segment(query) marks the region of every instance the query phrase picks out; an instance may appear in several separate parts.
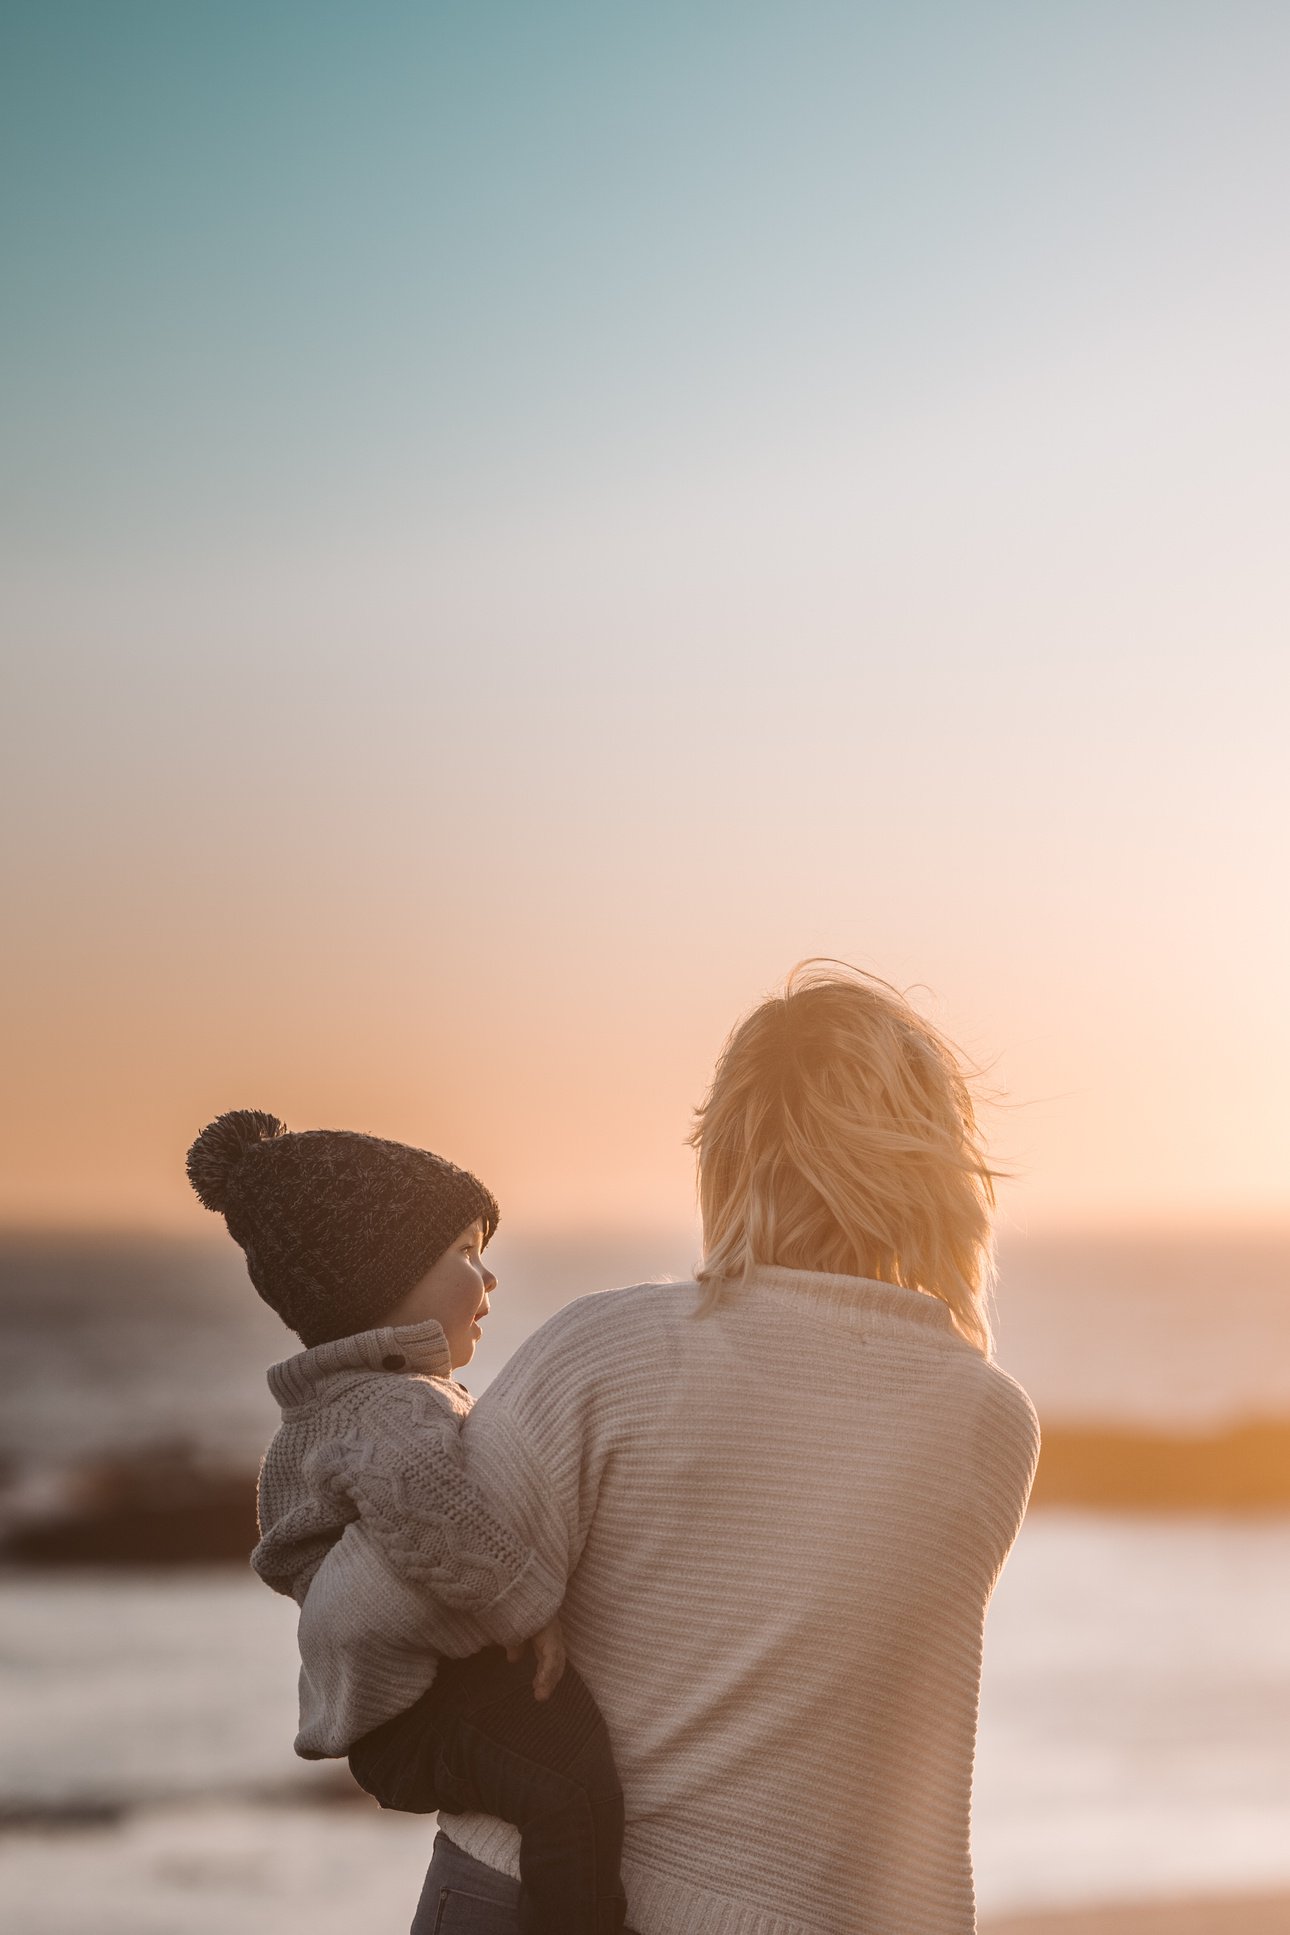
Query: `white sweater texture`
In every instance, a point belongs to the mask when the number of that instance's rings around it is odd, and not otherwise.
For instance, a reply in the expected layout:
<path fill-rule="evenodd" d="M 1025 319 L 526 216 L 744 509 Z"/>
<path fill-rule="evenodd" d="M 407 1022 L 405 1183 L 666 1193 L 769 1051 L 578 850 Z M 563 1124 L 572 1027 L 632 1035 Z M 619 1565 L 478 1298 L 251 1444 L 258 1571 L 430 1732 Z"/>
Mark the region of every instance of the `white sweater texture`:
<path fill-rule="evenodd" d="M 362 1735 L 412 1705 L 433 1681 L 439 1653 L 464 1656 L 488 1644 L 519 1642 L 541 1628 L 560 1599 L 561 1583 L 542 1570 L 532 1551 L 472 1486 L 462 1467 L 460 1425 L 472 1402 L 469 1392 L 452 1381 L 449 1348 L 439 1323 L 429 1320 L 415 1325 L 379 1328 L 311 1348 L 269 1370 L 269 1386 L 282 1409 L 282 1423 L 263 1461 L 257 1493 L 261 1536 L 251 1561 L 265 1582 L 300 1603 L 300 1726 L 295 1750 L 307 1759 L 341 1755 Z"/>
<path fill-rule="evenodd" d="M 696 1284 L 657 1284 L 595 1295 L 568 1306 L 525 1343 L 466 1418 L 460 1434 L 467 1478 L 533 1554 L 534 1613 L 544 1616 L 561 1597 L 568 1651 L 605 1713 L 625 1796 L 628 1921 L 640 1935 L 969 1935 L 976 1925 L 970 1850 L 970 1804 L 984 1612 L 1022 1518 L 1038 1454 L 1038 1420 L 1023 1389 L 959 1336 L 939 1299 L 877 1281 L 761 1267 L 700 1319 Z M 449 1838 L 486 1864 L 517 1876 L 518 1831 L 488 1816 L 444 1816 Z"/>

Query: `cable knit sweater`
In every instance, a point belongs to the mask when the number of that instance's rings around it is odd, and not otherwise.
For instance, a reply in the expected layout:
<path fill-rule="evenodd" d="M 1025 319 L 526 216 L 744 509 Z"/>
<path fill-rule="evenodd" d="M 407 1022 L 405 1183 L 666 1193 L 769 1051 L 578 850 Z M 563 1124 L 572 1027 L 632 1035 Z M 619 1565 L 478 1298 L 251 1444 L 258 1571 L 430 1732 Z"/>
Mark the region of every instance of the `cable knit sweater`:
<path fill-rule="evenodd" d="M 410 1706 L 434 1680 L 437 1651 L 465 1655 L 487 1644 L 520 1642 L 542 1627 L 559 1598 L 560 1586 L 463 1474 L 459 1432 L 472 1397 L 451 1379 L 450 1353 L 442 1328 L 433 1321 L 380 1328 L 309 1349 L 269 1370 L 269 1387 L 282 1408 L 282 1423 L 263 1461 L 257 1492 L 261 1537 L 251 1561 L 266 1583 L 300 1603 L 300 1727 L 295 1750 L 306 1759 L 340 1755 L 363 1734 Z"/>
<path fill-rule="evenodd" d="M 651 1285 L 584 1298 L 566 1308 L 527 1341 L 470 1413 L 461 1433 L 469 1479 L 515 1526 L 560 1595 L 569 1653 L 604 1710 L 625 1791 L 625 1868 L 631 1924 L 643 1935 L 963 1935 L 974 1929 L 969 1817 L 984 1611 L 1024 1511 L 1038 1452 L 1038 1422 L 1024 1390 L 959 1337 L 939 1299 L 879 1282 L 763 1267 L 700 1321 L 695 1284 Z M 517 1830 L 483 1815 L 444 1817 L 449 1837 L 483 1862 L 517 1875 Z"/>

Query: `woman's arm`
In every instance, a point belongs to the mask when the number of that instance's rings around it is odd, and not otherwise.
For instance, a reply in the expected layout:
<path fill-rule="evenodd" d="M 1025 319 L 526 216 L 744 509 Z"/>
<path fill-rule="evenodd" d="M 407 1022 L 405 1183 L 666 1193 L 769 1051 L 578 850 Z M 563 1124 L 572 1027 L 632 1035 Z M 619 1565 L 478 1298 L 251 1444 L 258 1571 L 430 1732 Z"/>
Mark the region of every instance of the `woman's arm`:
<path fill-rule="evenodd" d="M 353 1435 L 329 1446 L 334 1465 L 316 1481 L 347 1505 L 350 1523 L 311 1581 L 310 1598 L 320 1599 L 343 1574 L 351 1596 L 369 1578 L 371 1605 L 400 1602 L 399 1626 L 406 1631 L 406 1607 L 417 1604 L 424 1645 L 455 1656 L 491 1643 L 518 1644 L 540 1629 L 558 1607 L 558 1586 L 514 1524 L 503 1500 L 483 1492 L 467 1471 L 459 1423 L 422 1384 L 409 1380 L 384 1385 L 378 1406 Z"/>
<path fill-rule="evenodd" d="M 626 1396 L 635 1379 L 632 1370 L 616 1362 L 611 1314 L 613 1292 L 583 1297 L 553 1316 L 519 1348 L 473 1408 L 462 1427 L 461 1442 L 466 1474 L 476 1492 L 505 1506 L 507 1521 L 533 1552 L 542 1574 L 563 1592 L 588 1536 L 617 1433 L 630 1428 Z"/>

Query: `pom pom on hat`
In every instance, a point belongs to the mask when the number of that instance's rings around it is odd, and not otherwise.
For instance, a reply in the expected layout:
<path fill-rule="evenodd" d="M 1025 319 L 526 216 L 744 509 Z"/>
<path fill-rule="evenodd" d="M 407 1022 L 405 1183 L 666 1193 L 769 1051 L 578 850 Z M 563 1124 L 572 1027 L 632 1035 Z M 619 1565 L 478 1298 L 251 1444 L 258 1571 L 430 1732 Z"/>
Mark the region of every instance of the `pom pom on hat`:
<path fill-rule="evenodd" d="M 227 1208 L 230 1177 L 248 1150 L 261 1143 L 286 1135 L 286 1125 L 272 1114 L 255 1110 L 236 1110 L 222 1114 L 203 1129 L 188 1151 L 186 1167 L 189 1179 L 200 1201 L 209 1210 L 221 1212 Z"/>

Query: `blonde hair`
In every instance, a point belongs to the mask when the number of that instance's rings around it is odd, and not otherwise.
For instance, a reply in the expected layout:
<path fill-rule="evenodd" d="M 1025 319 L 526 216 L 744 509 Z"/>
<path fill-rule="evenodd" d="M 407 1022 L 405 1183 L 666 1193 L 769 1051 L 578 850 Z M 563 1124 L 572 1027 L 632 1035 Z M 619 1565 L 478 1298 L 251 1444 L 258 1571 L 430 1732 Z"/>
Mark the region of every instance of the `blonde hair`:
<path fill-rule="evenodd" d="M 723 1286 L 759 1264 L 880 1279 L 941 1298 L 960 1333 L 989 1358 L 993 1342 L 986 1305 L 993 1278 L 992 1213 L 997 1172 L 987 1164 L 966 1071 L 954 1049 L 896 988 L 847 964 L 814 959 L 795 966 L 784 987 L 736 1026 L 721 1052 L 708 1096 L 698 1110 L 689 1143 L 697 1152 L 704 1253 L 697 1277 L 706 1289 L 700 1315 L 721 1302 Z"/>

